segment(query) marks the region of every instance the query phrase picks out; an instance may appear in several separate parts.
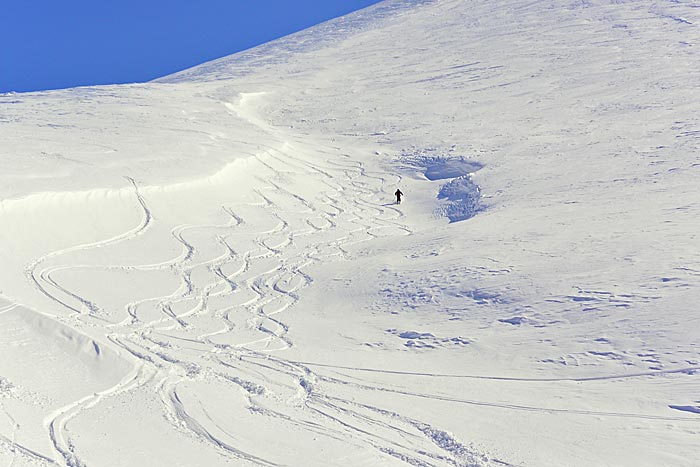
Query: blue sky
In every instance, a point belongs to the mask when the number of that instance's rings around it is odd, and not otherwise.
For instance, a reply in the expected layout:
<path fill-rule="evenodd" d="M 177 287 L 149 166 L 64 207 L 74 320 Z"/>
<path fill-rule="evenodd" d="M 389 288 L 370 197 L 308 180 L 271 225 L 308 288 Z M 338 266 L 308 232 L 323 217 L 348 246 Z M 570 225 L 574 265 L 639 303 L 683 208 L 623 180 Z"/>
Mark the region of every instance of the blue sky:
<path fill-rule="evenodd" d="M 379 2 L 374 0 L 92 0 L 7 0 L 0 10 L 0 92 L 56 89 L 83 85 L 143 82 L 267 42 L 324 21 Z"/>

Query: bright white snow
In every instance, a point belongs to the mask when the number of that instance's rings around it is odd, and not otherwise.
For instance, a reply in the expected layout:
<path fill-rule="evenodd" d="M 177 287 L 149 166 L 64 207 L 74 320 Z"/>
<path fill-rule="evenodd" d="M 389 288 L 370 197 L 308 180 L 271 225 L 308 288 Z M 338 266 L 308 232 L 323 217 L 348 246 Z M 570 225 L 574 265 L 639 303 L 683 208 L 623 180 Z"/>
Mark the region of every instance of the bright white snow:
<path fill-rule="evenodd" d="M 700 239 L 700 80 L 700 7 L 689 1 L 598 0 L 524 1 L 391 1 L 252 50 L 146 84 L 0 96 L 0 355 L 0 464 L 11 466 L 389 466 L 696 466 L 700 464 Z M 406 194 L 402 205 L 392 204 L 397 187 Z"/>

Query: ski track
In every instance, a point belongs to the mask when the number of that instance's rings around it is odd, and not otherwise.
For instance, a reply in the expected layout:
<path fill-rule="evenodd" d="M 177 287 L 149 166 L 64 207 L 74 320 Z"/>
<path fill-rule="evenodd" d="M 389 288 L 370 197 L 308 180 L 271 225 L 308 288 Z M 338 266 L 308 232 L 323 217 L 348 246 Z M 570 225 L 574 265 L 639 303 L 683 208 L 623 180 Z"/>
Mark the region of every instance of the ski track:
<path fill-rule="evenodd" d="M 331 159 L 318 166 L 284 152 L 300 147 L 301 143 L 266 149 L 255 157 L 273 174 L 255 191 L 262 203 L 251 202 L 238 208 L 266 208 L 278 224 L 270 228 L 257 228 L 253 221 L 238 213 L 236 203 L 220 207 L 231 220 L 224 224 L 184 224 L 173 227 L 169 235 L 181 246 L 181 254 L 167 262 L 134 266 L 70 264 L 70 253 L 104 248 L 129 242 L 146 233 L 158 222 L 158 212 L 153 212 L 135 180 L 128 179 L 134 189 L 134 196 L 143 213 L 139 225 L 113 238 L 55 251 L 36 259 L 26 269 L 37 291 L 75 315 L 62 319 L 78 328 L 100 322 L 111 345 L 124 350 L 137 361 L 135 370 L 115 386 L 84 397 L 54 411 L 45 418 L 46 432 L 57 456 L 48 462 L 67 467 L 88 467 L 68 429 L 72 421 L 112 397 L 151 386 L 157 390 L 165 412 L 174 429 L 186 431 L 201 442 L 211 445 L 224 455 L 255 465 L 271 466 L 277 463 L 236 447 L 232 439 L 222 439 L 207 427 L 212 421 L 194 418 L 178 394 L 179 385 L 204 377 L 198 370 L 204 361 L 207 365 L 206 377 L 225 381 L 248 393 L 251 406 L 256 407 L 255 397 L 271 397 L 275 392 L 264 385 L 230 374 L 234 372 L 255 373 L 273 387 L 282 377 L 296 393 L 291 399 L 311 411 L 317 420 L 296 420 L 282 413 L 259 408 L 269 416 L 342 440 L 350 433 L 353 445 L 369 447 L 411 465 L 488 465 L 488 461 L 466 464 L 464 454 L 468 449 L 443 432 L 420 421 L 407 419 L 374 406 L 360 414 L 358 405 L 320 393 L 313 381 L 331 381 L 312 372 L 304 363 L 267 358 L 295 345 L 292 333 L 283 316 L 293 312 L 303 290 L 315 281 L 304 269 L 315 263 L 333 261 L 346 256 L 345 246 L 381 237 L 382 229 L 390 228 L 410 236 L 411 230 L 401 223 L 401 210 L 380 204 L 390 190 L 387 186 L 400 181 L 400 177 L 386 173 L 367 171 L 361 163 L 340 163 Z M 87 297 L 62 284 L 57 274 L 67 272 L 88 272 L 95 269 L 141 271 L 176 270 L 181 285 L 171 294 L 134 300 L 126 304 L 121 320 L 109 320 L 97 297 Z M 290 174 L 321 176 L 328 190 L 313 200 L 305 198 L 284 185 Z M 193 361 L 183 361 L 179 345 L 197 344 L 206 348 Z M 208 332 L 196 328 L 198 318 L 215 319 L 222 327 Z M 397 442 L 372 432 L 375 428 L 410 438 L 411 442 Z M 142 318 L 143 307 L 156 307 L 161 316 L 149 319 Z M 237 250 L 236 236 L 248 237 L 249 250 Z M 36 456 L 12 441 L 2 439 L 22 455 Z M 194 234 L 210 238 L 210 244 L 202 245 L 190 238 Z M 338 426 L 330 435 L 324 432 L 323 419 Z M 247 294 L 251 296 L 231 306 L 224 301 Z M 436 442 L 435 433 L 442 433 L 450 442 Z M 232 272 L 224 272 L 226 267 L 239 261 L 240 265 Z M 304 226 L 291 226 L 298 217 L 304 218 Z M 211 245 L 218 245 L 219 253 L 211 257 Z M 339 236 L 325 237 L 328 232 L 340 232 Z M 425 451 L 426 443 L 438 451 Z M 203 284 L 200 277 L 210 278 Z"/>
<path fill-rule="evenodd" d="M 696 366 L 691 366 L 683 368 L 624 374 L 618 374 L 589 377 L 575 378 L 523 378 L 499 376 L 493 376 L 458 374 L 425 373 L 372 368 L 355 367 L 334 365 L 319 363 L 298 361 L 294 363 L 315 367 L 321 367 L 345 370 L 364 372 L 411 376 L 438 378 L 472 379 L 498 381 L 527 382 L 560 382 L 564 381 L 581 382 L 587 382 L 607 380 L 612 380 L 649 377 L 679 373 L 690 374 L 700 371 L 700 367 Z"/>

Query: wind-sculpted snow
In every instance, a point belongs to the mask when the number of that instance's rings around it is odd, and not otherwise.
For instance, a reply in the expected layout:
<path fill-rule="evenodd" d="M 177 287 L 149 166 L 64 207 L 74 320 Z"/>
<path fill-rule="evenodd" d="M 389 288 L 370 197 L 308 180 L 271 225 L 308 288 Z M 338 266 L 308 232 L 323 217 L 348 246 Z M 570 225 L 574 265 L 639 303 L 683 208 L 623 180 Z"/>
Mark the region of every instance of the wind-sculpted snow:
<path fill-rule="evenodd" d="M 286 62 L 296 55 L 334 46 L 361 32 L 379 27 L 386 22 L 405 12 L 409 12 L 424 5 L 434 4 L 437 0 L 388 0 L 337 19 L 329 21 L 302 31 L 230 56 L 219 59 L 155 80 L 155 82 L 172 83 L 228 79 L 232 76 L 241 76 L 248 75 L 263 67 L 267 67 Z"/>
<path fill-rule="evenodd" d="M 446 217 L 452 222 L 462 221 L 473 217 L 479 211 L 480 190 L 477 184 L 472 181 L 471 175 L 481 169 L 483 165 L 476 161 L 460 156 L 454 156 L 436 155 L 436 148 L 430 148 L 425 150 L 404 152 L 398 160 L 409 169 L 424 173 L 425 178 L 431 181 L 441 181 L 445 182 L 440 188 L 436 198 L 445 201 L 436 210 L 437 215 Z"/>
<path fill-rule="evenodd" d="M 479 208 L 479 203 L 480 192 L 479 188 L 471 179 L 468 174 L 456 178 L 441 187 L 437 197 L 448 201 L 447 205 L 441 208 L 444 210 L 446 216 L 453 222 L 464 220 L 474 216 L 477 212 Z"/>
<path fill-rule="evenodd" d="M 700 259 L 696 245 L 700 215 L 697 80 L 700 70 L 695 56 L 700 10 L 688 2 L 605 1 L 509 2 L 445 0 L 388 2 L 257 49 L 147 84 L 0 96 L 0 183 L 0 462 L 11 467 L 206 466 L 650 466 L 695 467 L 700 456 L 698 415 Z M 392 195 L 398 187 L 405 195 L 400 206 Z"/>

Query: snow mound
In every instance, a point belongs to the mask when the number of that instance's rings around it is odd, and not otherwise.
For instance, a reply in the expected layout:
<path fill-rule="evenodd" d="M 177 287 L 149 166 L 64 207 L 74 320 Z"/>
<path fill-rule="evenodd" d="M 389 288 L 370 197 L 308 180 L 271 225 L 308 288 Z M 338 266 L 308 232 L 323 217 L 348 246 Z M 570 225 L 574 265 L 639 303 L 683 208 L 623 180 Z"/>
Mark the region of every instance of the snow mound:
<path fill-rule="evenodd" d="M 434 148 L 428 148 L 421 150 L 403 152 L 400 157 L 401 164 L 412 170 L 422 173 L 425 178 L 431 182 L 450 180 L 439 188 L 437 199 L 443 201 L 435 211 L 437 216 L 446 216 L 452 223 L 468 219 L 474 216 L 479 211 L 480 188 L 472 179 L 472 174 L 483 168 L 483 164 L 463 156 L 448 156 L 439 154 L 451 151 L 444 151 Z"/>
<path fill-rule="evenodd" d="M 480 188 L 472 180 L 470 175 L 459 177 L 454 179 L 442 186 L 438 194 L 438 199 L 447 200 L 446 204 L 439 208 L 452 222 L 456 222 L 468 219 L 472 217 L 479 211 Z"/>

